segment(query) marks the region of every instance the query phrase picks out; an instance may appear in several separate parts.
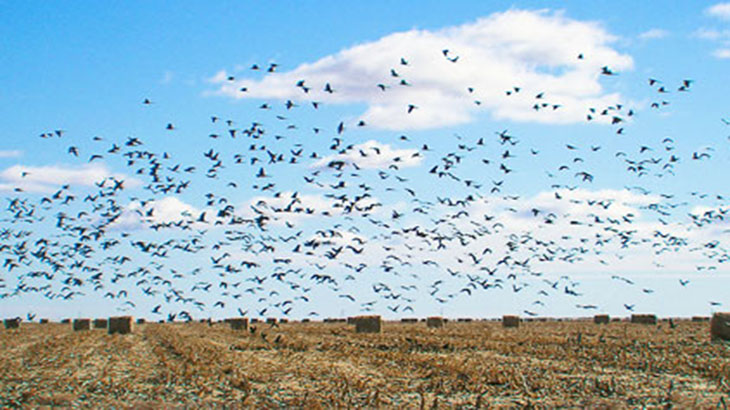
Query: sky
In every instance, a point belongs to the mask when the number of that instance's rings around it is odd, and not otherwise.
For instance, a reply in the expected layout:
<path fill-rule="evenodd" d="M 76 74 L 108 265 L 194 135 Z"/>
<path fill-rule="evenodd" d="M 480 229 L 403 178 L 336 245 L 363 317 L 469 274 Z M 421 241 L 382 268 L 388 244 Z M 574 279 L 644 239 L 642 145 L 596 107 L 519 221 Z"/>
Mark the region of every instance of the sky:
<path fill-rule="evenodd" d="M 543 2 L 215 2 L 0 1 L 0 194 L 5 198 L 0 219 L 0 317 L 57 318 L 128 314 L 154 319 L 248 316 L 304 319 L 378 313 L 389 319 L 434 315 L 457 317 L 626 315 L 645 312 L 668 316 L 708 315 L 728 307 L 727 165 L 730 143 L 727 72 L 730 61 L 730 3 L 708 2 L 631 3 L 566 1 L 550 7 Z"/>

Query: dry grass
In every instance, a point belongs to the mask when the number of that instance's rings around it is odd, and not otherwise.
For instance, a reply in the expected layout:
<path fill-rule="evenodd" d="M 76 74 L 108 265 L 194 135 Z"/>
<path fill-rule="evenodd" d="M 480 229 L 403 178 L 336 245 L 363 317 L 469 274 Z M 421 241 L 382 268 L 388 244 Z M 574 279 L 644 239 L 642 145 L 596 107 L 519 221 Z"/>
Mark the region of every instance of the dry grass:
<path fill-rule="evenodd" d="M 668 406 L 693 408 L 717 406 L 721 398 L 730 403 L 730 346 L 726 343 L 710 343 L 709 324 L 686 320 L 670 325 L 645 326 L 622 322 L 598 326 L 590 322 L 523 322 L 518 332 L 503 328 L 500 322 L 447 323 L 442 329 L 430 329 L 422 325 L 385 322 L 380 334 L 356 334 L 352 324 L 290 323 L 274 327 L 262 326 L 254 333 L 231 330 L 227 324 L 146 324 L 125 337 L 101 332 L 73 332 L 68 326 L 25 324 L 18 330 L 0 332 L 0 406 L 135 407 L 162 408 L 184 404 L 192 407 L 241 406 L 261 408 L 282 407 L 316 408 L 327 407 L 368 407 L 409 408 L 441 406 L 454 408 L 540 406 L 616 407 L 627 408 Z"/>

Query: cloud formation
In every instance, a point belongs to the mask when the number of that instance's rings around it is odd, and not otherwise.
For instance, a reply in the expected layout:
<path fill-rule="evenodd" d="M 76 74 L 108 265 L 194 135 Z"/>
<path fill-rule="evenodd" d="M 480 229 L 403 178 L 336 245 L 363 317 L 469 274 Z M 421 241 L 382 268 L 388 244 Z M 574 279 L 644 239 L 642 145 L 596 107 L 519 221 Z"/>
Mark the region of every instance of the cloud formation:
<path fill-rule="evenodd" d="M 16 158 L 22 156 L 22 151 L 18 150 L 0 150 L 0 158 Z"/>
<path fill-rule="evenodd" d="M 392 34 L 375 41 L 358 45 L 288 71 L 269 73 L 260 79 L 240 78 L 222 71 L 209 80 L 218 87 L 216 93 L 235 98 L 314 100 L 332 104 L 366 103 L 367 107 L 359 119 L 374 127 L 389 129 L 425 129 L 465 123 L 473 120 L 479 112 L 488 112 L 496 119 L 549 123 L 573 123 L 583 121 L 589 107 L 606 107 L 622 101 L 621 95 L 605 91 L 601 80 L 603 67 L 616 71 L 632 69 L 633 59 L 609 46 L 617 39 L 597 23 L 572 20 L 559 12 L 510 10 L 481 18 L 472 23 L 432 31 L 416 29 Z M 536 102 L 549 104 L 541 109 L 535 109 Z"/>
<path fill-rule="evenodd" d="M 699 38 L 719 43 L 721 45 L 713 51 L 712 54 L 715 58 L 722 59 L 726 59 L 730 58 L 730 30 L 726 29 L 714 29 L 702 27 L 695 32 L 694 35 Z M 730 21 L 730 3 L 718 3 L 704 10 L 706 15 L 725 21 Z"/>
<path fill-rule="evenodd" d="M 668 31 L 663 29 L 654 28 L 649 30 L 648 30 L 638 35 L 639 39 L 646 40 L 659 39 L 667 37 L 670 33 Z"/>
<path fill-rule="evenodd" d="M 418 166 L 421 162 L 423 158 L 416 149 L 394 149 L 390 145 L 380 143 L 374 140 L 370 140 L 364 143 L 355 145 L 350 149 L 338 154 L 325 157 L 321 159 L 312 165 L 313 168 L 334 168 L 348 166 L 353 166 L 360 169 L 383 169 L 393 166 L 400 168 Z"/>
<path fill-rule="evenodd" d="M 62 185 L 83 186 L 90 187 L 106 178 L 112 177 L 125 180 L 125 187 L 130 188 L 140 185 L 140 181 L 122 174 L 113 172 L 103 165 L 96 164 L 77 167 L 63 166 L 33 166 L 15 165 L 0 172 L 0 191 L 8 191 L 18 189 L 33 193 L 47 193 L 56 190 Z"/>
<path fill-rule="evenodd" d="M 706 9 L 706 13 L 710 16 L 718 18 L 724 20 L 730 21 L 730 3 L 719 3 L 712 6 Z"/>

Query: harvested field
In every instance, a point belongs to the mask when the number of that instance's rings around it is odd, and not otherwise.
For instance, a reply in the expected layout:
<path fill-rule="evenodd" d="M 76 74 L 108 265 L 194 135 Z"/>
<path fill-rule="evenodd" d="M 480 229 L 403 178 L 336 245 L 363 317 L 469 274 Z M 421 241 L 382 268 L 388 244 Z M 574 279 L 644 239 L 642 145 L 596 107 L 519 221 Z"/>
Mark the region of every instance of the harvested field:
<path fill-rule="evenodd" d="M 239 405 L 255 407 L 371 407 L 410 408 L 439 406 L 472 408 L 478 406 L 604 406 L 633 407 L 670 405 L 686 408 L 713 407 L 730 398 L 730 346 L 726 343 L 710 343 L 709 324 L 683 320 L 672 329 L 666 324 L 648 327 L 623 322 L 597 326 L 590 322 L 523 322 L 518 331 L 503 329 L 500 322 L 449 323 L 438 329 L 384 321 L 380 334 L 356 334 L 352 324 L 290 323 L 252 333 L 231 330 L 227 324 L 147 324 L 129 335 L 108 335 L 102 332 L 74 332 L 67 326 L 56 324 L 25 324 L 18 330 L 0 332 L 0 406 L 141 407 L 156 408 L 183 404 L 192 406 Z"/>

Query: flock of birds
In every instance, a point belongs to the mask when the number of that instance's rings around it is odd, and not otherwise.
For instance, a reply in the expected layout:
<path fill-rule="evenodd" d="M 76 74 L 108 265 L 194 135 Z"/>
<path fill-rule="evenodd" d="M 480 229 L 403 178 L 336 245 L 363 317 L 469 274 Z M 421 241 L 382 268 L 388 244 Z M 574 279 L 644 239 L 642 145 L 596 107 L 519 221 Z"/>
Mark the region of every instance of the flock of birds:
<path fill-rule="evenodd" d="M 607 308 L 587 301 L 579 283 L 568 275 L 545 274 L 587 261 L 609 265 L 629 256 L 634 248 L 644 248 L 659 260 L 663 255 L 684 252 L 699 255 L 705 262 L 696 270 L 712 270 L 730 259 L 730 255 L 718 239 L 698 243 L 678 232 L 722 225 L 729 207 L 712 207 L 685 220 L 677 212 L 687 206 L 672 193 L 654 192 L 638 184 L 624 190 L 647 200 L 640 206 L 657 220 L 649 235 L 635 227 L 638 218 L 618 198 L 603 197 L 590 189 L 597 177 L 594 165 L 612 158 L 629 180 L 643 181 L 674 176 L 678 164 L 712 160 L 713 148 L 680 153 L 673 138 L 665 137 L 655 144 L 631 140 L 625 149 L 605 155 L 606 147 L 577 142 L 541 149 L 527 137 L 501 129 L 471 138 L 457 134 L 432 142 L 405 135 L 393 136 L 393 146 L 368 140 L 368 124 L 361 120 L 312 125 L 312 120 L 327 103 L 310 98 L 316 88 L 326 94 L 338 94 L 337 83 L 312 84 L 302 79 L 291 85 L 302 92 L 301 100 L 265 102 L 249 113 L 255 120 L 210 116 L 211 132 L 185 144 L 202 147 L 195 158 L 158 148 L 152 138 L 181 140 L 185 131 L 172 122 L 160 126 L 161 137 L 95 138 L 81 145 L 71 131 L 55 130 L 39 135 L 78 163 L 114 165 L 125 172 L 104 177 L 90 187 L 65 184 L 52 193 L 25 192 L 20 186 L 7 196 L 0 232 L 0 303 L 34 294 L 56 302 L 102 297 L 121 310 L 168 320 L 189 320 L 198 315 L 284 316 L 315 317 L 344 307 L 396 315 L 414 315 L 425 306 L 443 306 L 458 298 L 478 298 L 488 292 L 511 292 L 530 301 L 523 313 L 532 316 L 549 312 L 552 300 L 567 297 L 578 310 L 599 310 Z M 616 135 L 624 135 L 636 110 L 620 103 L 587 109 L 584 120 L 606 122 Z M 671 104 L 670 96 L 691 92 L 693 82 L 686 79 L 673 86 L 653 78 L 647 81 L 657 99 L 649 107 L 658 111 Z M 552 112 L 564 107 L 545 92 L 515 85 L 504 90 L 505 99 L 528 93 L 534 96 L 526 109 Z M 551 197 L 540 202 L 517 193 L 515 174 L 550 181 Z M 386 94 L 396 87 L 418 87 L 403 73 L 410 62 L 404 57 L 385 73 L 383 82 L 371 85 Z M 655 292 L 627 276 L 611 275 L 617 287 L 635 287 L 644 295 Z M 546 149 L 562 151 L 563 163 L 552 164 L 540 154 Z M 337 297 L 324 312 L 315 301 L 328 293 Z M 469 86 L 463 96 L 480 106 L 479 91 Z M 693 199 L 724 201 L 723 196 L 694 192 Z M 277 64 L 250 67 L 276 76 Z M 405 104 L 402 115 L 414 115 L 421 103 Z M 460 56 L 443 49 L 442 57 L 457 65 Z M 617 75 L 610 67 L 603 67 L 598 75 L 609 77 Z M 620 300 L 627 312 L 635 309 L 636 301 Z M 143 110 L 162 103 L 144 98 Z M 676 286 L 690 286 L 690 272 Z M 28 178 L 34 169 L 26 168 L 20 177 Z M 234 76 L 227 77 L 229 84 L 239 84 Z"/>

